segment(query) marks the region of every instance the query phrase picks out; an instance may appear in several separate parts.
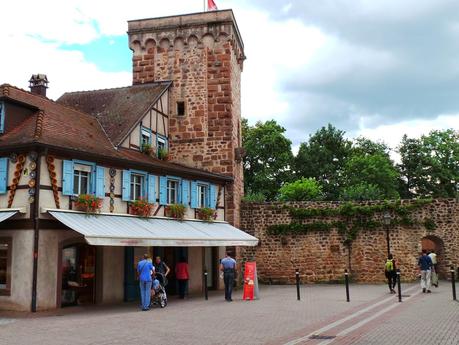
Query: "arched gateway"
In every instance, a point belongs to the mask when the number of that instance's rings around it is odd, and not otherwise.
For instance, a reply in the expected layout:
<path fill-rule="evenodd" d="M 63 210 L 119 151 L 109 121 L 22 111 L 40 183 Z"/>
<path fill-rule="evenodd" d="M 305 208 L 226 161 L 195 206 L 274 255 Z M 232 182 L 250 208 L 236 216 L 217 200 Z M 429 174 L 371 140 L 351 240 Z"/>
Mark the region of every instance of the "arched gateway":
<path fill-rule="evenodd" d="M 437 236 L 433 235 L 429 235 L 422 238 L 421 243 L 421 250 L 433 251 L 437 254 L 438 270 L 438 274 L 440 279 L 445 279 L 448 272 L 445 257 L 445 249 L 443 240 Z"/>

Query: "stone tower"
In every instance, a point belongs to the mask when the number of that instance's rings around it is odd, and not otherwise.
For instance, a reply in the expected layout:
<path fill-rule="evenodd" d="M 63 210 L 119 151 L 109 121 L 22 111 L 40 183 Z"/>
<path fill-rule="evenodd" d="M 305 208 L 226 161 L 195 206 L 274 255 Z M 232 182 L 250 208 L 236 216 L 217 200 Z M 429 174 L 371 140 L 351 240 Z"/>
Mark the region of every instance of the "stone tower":
<path fill-rule="evenodd" d="M 232 10 L 224 10 L 176 16 L 128 21 L 129 44 L 133 54 L 133 84 L 170 80 L 173 81 L 169 102 L 172 113 L 169 123 L 170 156 L 173 161 L 233 177 L 235 182 L 227 186 L 225 204 L 227 221 L 239 227 L 239 208 L 243 190 L 241 122 L 241 74 L 245 57 L 243 44 Z"/>

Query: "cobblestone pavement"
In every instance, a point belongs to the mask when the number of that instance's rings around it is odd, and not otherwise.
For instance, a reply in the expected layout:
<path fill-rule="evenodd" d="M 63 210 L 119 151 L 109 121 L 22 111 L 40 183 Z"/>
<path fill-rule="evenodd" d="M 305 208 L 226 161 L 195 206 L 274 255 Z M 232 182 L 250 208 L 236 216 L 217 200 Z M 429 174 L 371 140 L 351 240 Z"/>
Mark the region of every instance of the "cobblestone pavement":
<path fill-rule="evenodd" d="M 301 290 L 301 301 L 297 301 L 295 286 L 261 286 L 261 300 L 255 301 L 241 301 L 241 291 L 235 293 L 235 302 L 229 303 L 225 302 L 221 293 L 211 294 L 208 301 L 197 297 L 182 301 L 171 298 L 170 303 L 165 309 L 156 308 L 148 312 L 140 312 L 134 304 L 105 307 L 76 307 L 35 314 L 0 313 L 0 344 L 89 344 L 93 345 L 112 344 L 249 344 L 404 344 L 459 344 L 459 303 L 451 301 L 450 285 L 445 282 L 430 295 L 419 294 L 418 286 L 404 285 L 405 294 L 409 295 L 401 305 L 395 296 L 387 293 L 385 285 L 351 285 L 351 303 L 346 303 L 344 285 L 317 285 L 303 286 Z"/>

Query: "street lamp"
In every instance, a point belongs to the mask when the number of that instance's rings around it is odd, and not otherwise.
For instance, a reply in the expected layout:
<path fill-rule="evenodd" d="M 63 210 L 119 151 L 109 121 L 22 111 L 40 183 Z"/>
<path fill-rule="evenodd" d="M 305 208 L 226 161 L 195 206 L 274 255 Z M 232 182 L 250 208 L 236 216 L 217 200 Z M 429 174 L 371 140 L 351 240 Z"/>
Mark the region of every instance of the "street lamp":
<path fill-rule="evenodd" d="M 385 211 L 383 215 L 383 222 L 385 226 L 386 232 L 387 253 L 388 256 L 390 253 L 390 247 L 389 232 L 389 228 L 391 221 L 391 216 L 389 212 L 387 211 Z"/>

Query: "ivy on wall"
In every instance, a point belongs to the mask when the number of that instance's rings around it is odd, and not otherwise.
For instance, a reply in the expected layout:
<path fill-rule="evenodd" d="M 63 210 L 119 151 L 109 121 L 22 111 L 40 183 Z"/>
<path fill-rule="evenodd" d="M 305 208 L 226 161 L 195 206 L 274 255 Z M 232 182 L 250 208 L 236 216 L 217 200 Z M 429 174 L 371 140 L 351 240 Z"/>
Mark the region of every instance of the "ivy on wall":
<path fill-rule="evenodd" d="M 412 217 L 413 212 L 431 203 L 433 199 L 417 199 L 408 204 L 403 205 L 400 200 L 394 201 L 386 201 L 380 204 L 372 205 L 362 205 L 348 202 L 334 208 L 299 208 L 285 205 L 283 208 L 288 210 L 292 219 L 291 223 L 272 225 L 268 227 L 268 234 L 273 235 L 286 235 L 305 234 L 312 231 L 329 231 L 333 229 L 337 229 L 338 233 L 344 236 L 344 242 L 350 244 L 357 236 L 360 230 L 367 229 L 376 229 L 384 226 L 383 222 L 374 218 L 384 212 L 391 212 L 391 226 L 403 225 L 404 226 L 412 226 L 422 224 L 429 231 L 435 230 L 436 224 L 431 218 L 427 218 L 420 222 Z M 340 220 L 327 222 L 315 220 L 311 222 L 305 223 L 304 220 L 308 220 L 329 217 L 339 217 Z"/>

